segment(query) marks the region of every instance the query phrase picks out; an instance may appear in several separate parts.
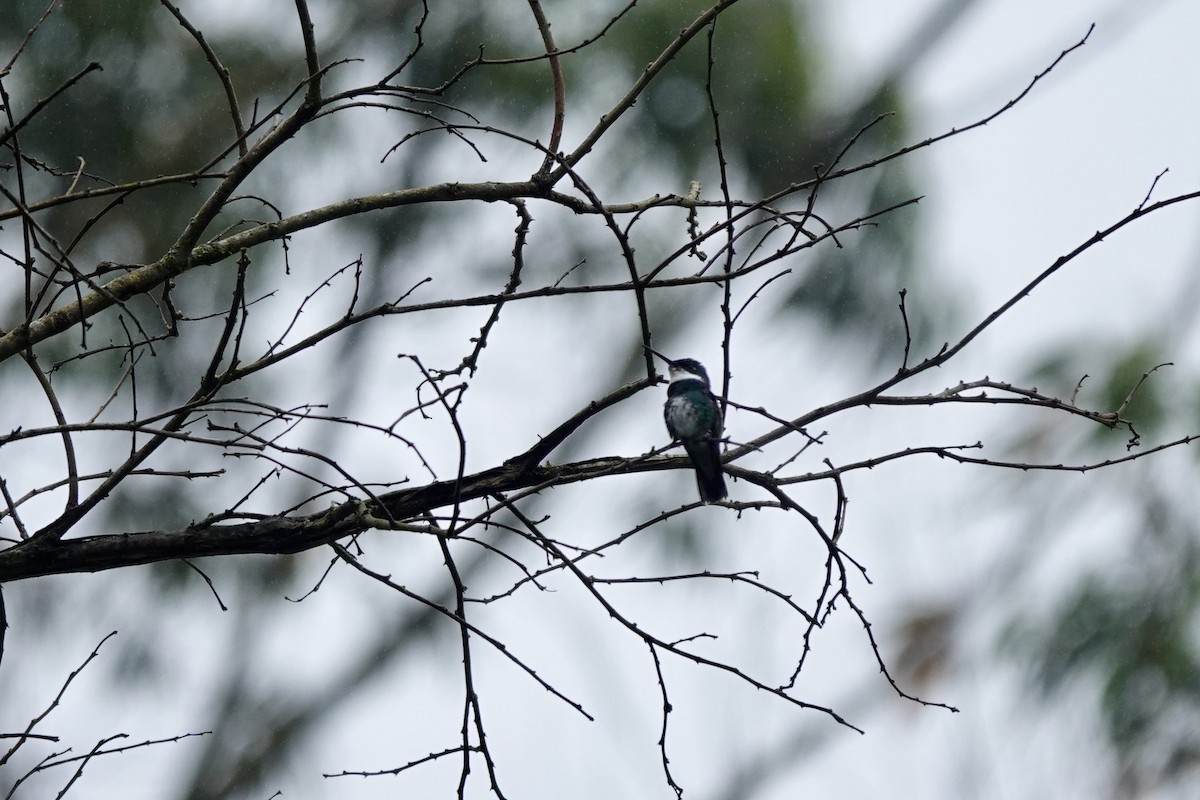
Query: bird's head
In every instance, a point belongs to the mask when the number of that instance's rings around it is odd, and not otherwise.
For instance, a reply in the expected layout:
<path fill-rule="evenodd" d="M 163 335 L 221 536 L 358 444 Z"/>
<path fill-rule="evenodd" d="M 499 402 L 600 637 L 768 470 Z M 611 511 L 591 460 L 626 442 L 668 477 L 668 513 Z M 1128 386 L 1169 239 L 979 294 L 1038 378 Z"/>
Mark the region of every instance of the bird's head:
<path fill-rule="evenodd" d="M 671 383 L 687 380 L 701 380 L 706 387 L 710 387 L 710 381 L 704 366 L 694 359 L 678 359 L 670 362 L 668 369 Z"/>

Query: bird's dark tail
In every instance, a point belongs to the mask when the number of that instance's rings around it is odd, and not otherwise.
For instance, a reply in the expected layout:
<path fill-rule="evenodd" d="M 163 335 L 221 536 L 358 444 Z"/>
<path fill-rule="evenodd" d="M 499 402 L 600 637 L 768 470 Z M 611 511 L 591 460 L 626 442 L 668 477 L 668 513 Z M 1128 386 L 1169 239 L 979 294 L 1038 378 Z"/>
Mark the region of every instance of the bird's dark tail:
<path fill-rule="evenodd" d="M 721 467 L 719 442 L 713 440 L 706 440 L 684 445 L 695 469 L 700 497 L 703 502 L 711 503 L 727 498 L 727 492 Z"/>

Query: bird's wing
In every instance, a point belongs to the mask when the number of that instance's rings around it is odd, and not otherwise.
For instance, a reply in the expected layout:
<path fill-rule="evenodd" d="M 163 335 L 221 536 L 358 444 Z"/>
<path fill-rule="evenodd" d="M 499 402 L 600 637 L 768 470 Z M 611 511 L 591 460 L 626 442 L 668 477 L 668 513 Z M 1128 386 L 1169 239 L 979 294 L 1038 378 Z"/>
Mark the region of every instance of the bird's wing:
<path fill-rule="evenodd" d="M 709 395 L 713 404 L 713 417 L 709 432 L 710 436 L 715 439 L 720 438 L 723 431 L 723 422 L 720 403 L 718 398 L 710 392 Z"/>

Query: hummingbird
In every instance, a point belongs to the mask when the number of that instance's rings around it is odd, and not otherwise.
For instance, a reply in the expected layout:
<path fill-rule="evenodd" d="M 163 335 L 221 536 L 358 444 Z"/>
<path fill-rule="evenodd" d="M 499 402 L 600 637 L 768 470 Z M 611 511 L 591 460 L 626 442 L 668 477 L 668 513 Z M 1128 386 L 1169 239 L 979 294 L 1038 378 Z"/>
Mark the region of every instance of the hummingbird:
<path fill-rule="evenodd" d="M 722 416 L 705 369 L 698 361 L 691 359 L 668 360 L 670 381 L 664 411 L 664 417 L 667 429 L 672 438 L 682 443 L 695 469 L 700 497 L 705 504 L 718 501 L 728 497 L 721 467 L 719 441 L 723 429 Z"/>

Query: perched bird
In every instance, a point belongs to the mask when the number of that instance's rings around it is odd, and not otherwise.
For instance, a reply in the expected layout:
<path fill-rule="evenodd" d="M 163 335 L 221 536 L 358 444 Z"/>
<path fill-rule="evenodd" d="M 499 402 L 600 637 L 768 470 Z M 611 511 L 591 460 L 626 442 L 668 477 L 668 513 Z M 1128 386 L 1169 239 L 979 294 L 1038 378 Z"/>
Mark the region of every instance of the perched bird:
<path fill-rule="evenodd" d="M 667 429 L 672 438 L 682 443 L 695 469 L 701 500 L 707 504 L 728 497 L 721 467 L 719 441 L 723 427 L 720 409 L 710 387 L 710 380 L 704 367 L 692 358 L 669 361 L 670 381 L 664 415 Z"/>

